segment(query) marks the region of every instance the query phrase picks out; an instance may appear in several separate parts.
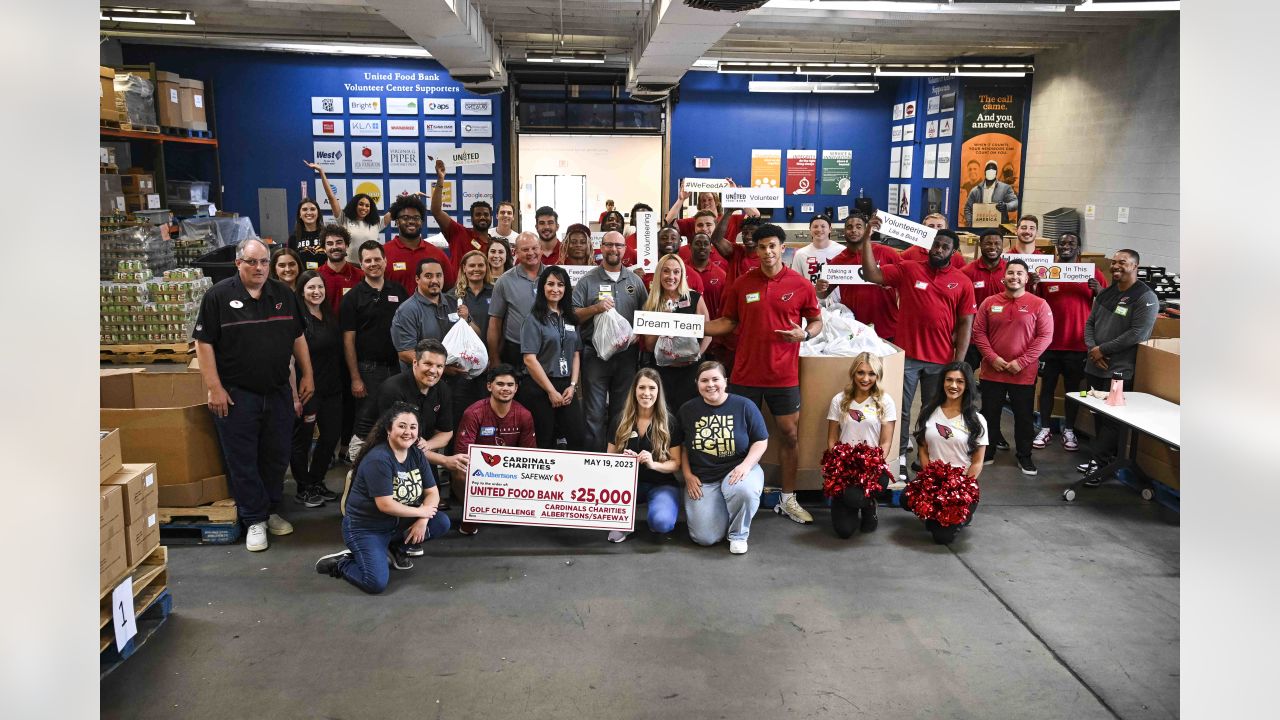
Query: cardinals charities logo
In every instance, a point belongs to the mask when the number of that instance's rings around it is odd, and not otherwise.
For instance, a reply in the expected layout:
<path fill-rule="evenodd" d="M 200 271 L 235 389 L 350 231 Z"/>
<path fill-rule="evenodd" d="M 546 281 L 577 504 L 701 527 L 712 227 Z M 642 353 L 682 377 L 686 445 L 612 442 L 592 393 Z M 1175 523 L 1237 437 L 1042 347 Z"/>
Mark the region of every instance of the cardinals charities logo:
<path fill-rule="evenodd" d="M 940 436 L 945 439 L 949 439 L 954 436 L 954 432 L 951 427 L 937 422 L 935 426 Z"/>
<path fill-rule="evenodd" d="M 790 292 L 792 293 L 787 293 L 781 296 L 780 299 L 783 303 L 789 301 L 794 294 L 794 292 Z"/>
<path fill-rule="evenodd" d="M 498 466 L 502 459 L 500 455 L 486 453 L 481 451 L 482 459 L 491 467 Z"/>
<path fill-rule="evenodd" d="M 861 422 L 865 419 L 865 415 L 862 411 L 855 409 L 851 408 L 849 411 L 850 416 L 857 422 Z"/>

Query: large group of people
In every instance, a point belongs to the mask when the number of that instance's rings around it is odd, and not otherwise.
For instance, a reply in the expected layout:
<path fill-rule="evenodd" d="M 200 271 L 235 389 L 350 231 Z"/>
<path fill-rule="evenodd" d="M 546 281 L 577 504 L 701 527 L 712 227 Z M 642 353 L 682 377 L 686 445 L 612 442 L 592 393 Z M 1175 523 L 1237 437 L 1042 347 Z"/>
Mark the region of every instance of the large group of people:
<path fill-rule="evenodd" d="M 849 214 L 836 238 L 830 217 L 810 219 L 811 242 L 784 263 L 786 232 L 751 209 L 725 212 L 716 193 L 700 194 L 693 217 L 680 219 L 685 192 L 665 215 L 654 272 L 639 275 L 629 218 L 609 207 L 601 216 L 598 249 L 585 225 L 571 225 L 562 237 L 555 209 L 538 208 L 534 231 L 517 232 L 513 204 L 475 202 L 466 227 L 443 212 L 439 182 L 430 194 L 401 195 L 382 216 L 372 198 L 358 194 L 326 225 L 314 200 L 303 200 L 288 244 L 271 252 L 260 240 L 244 240 L 236 250 L 237 275 L 216 284 L 203 299 L 193 336 L 249 550 L 266 550 L 269 536 L 293 531 L 281 513 L 285 469 L 291 466 L 299 504 L 309 508 L 340 500 L 345 550 L 322 558 L 316 568 L 372 593 L 385 589 L 389 568 L 410 568 L 423 543 L 449 531 L 448 506 L 437 485 L 447 475 L 451 498 L 462 497 L 473 443 L 634 455 L 649 529 L 658 539 L 671 537 L 683 505 L 691 540 L 702 546 L 728 540 L 731 553 L 744 554 L 765 481 L 759 462 L 771 441 L 778 451 L 782 491 L 774 512 L 801 524 L 814 522 L 796 496 L 797 454 L 800 426 L 799 345 L 822 331 L 821 303 L 840 303 L 907 354 L 900 403 L 885 385 L 881 359 L 865 353 L 850 360 L 847 387 L 830 400 L 826 445 L 866 443 L 885 452 L 884 486 L 901 485 L 911 442 L 921 464 L 941 459 L 976 477 L 1008 445 L 999 431 L 1001 407 L 1013 407 L 1015 456 L 1022 473 L 1035 474 L 1031 450 L 1044 448 L 1055 431 L 1050 417 L 1055 384 L 1062 377 L 1069 392 L 1133 377 L 1135 346 L 1150 335 L 1156 312 L 1152 291 L 1136 277 L 1138 253 L 1121 249 L 1112 257 L 1110 286 L 1100 273 L 1086 284 L 1039 280 L 1020 259 L 1007 260 L 1002 232 L 982 232 L 977 259 L 966 264 L 943 215 L 923 219 L 938 230 L 931 248 L 898 252 L 882 242 L 873 210 Z M 705 323 L 702 339 L 644 336 L 636 344 L 605 350 L 614 314 L 632 323 L 637 310 L 699 315 Z M 832 501 L 832 528 L 841 538 L 876 529 L 876 498 L 850 492 Z M 474 379 L 450 361 L 443 339 L 461 322 L 488 351 L 489 368 Z M 825 264 L 860 265 L 865 283 L 835 285 L 821 278 Z M 1100 419 L 1089 470 L 1115 453 L 1115 431 Z M 341 496 L 323 483 L 336 453 L 353 467 Z M 1058 431 L 1066 450 L 1077 450 L 1075 407 L 1070 405 Z M 1058 261 L 1079 258 L 1081 238 L 1069 233 L 1055 239 Z M 1038 221 L 1024 214 L 1014 250 L 1034 249 Z M 428 209 L 442 231 L 444 250 L 422 236 Z M 1039 430 L 1034 422 L 1035 382 L 1042 378 Z M 595 266 L 574 281 L 565 267 Z M 917 389 L 922 395 L 922 413 L 910 421 Z M 771 438 L 761 411 L 767 406 L 775 421 Z M 901 450 L 895 468 L 890 454 L 896 432 Z M 459 532 L 474 535 L 478 524 L 461 522 Z M 381 230 L 394 224 L 395 236 L 383 243 Z M 610 532 L 607 540 L 622 543 L 628 533 Z"/>

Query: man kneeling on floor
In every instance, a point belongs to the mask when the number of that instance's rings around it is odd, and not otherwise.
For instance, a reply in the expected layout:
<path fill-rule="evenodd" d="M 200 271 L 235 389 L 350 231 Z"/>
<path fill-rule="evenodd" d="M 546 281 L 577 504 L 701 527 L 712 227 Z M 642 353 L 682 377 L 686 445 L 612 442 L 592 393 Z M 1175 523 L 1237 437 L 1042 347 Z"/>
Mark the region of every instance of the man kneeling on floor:
<path fill-rule="evenodd" d="M 405 545 L 416 545 L 445 535 L 451 524 L 446 514 L 438 512 L 439 494 L 431 468 L 418 445 L 418 418 L 415 407 L 406 403 L 398 403 L 379 418 L 356 459 L 352 478 L 342 498 L 342 529 L 346 550 L 321 557 L 316 564 L 317 572 L 343 578 L 367 593 L 376 594 L 385 591 L 389 577 L 389 566 L 399 570 L 410 570 L 414 564 L 405 552 Z"/>

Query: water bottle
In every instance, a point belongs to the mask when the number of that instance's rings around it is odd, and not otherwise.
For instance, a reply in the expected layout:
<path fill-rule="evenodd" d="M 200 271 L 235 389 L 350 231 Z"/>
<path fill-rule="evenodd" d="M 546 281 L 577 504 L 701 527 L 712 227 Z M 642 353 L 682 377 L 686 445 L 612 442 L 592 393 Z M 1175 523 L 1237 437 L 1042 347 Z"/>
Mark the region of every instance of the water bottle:
<path fill-rule="evenodd" d="M 1125 406 L 1124 387 L 1124 381 L 1122 372 L 1117 371 L 1112 373 L 1112 377 L 1110 391 L 1105 401 L 1107 405 L 1117 407 Z"/>

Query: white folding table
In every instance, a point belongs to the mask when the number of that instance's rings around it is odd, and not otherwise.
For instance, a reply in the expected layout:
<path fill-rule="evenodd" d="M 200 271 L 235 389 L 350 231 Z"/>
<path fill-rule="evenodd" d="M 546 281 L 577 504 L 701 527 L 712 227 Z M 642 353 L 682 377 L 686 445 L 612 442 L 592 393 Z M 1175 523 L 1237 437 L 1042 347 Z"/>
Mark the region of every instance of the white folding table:
<path fill-rule="evenodd" d="M 1111 477 L 1122 469 L 1129 469 L 1139 478 L 1143 486 L 1142 493 L 1144 499 L 1152 499 L 1154 492 L 1150 480 L 1141 470 L 1137 463 L 1137 433 L 1146 434 L 1176 449 L 1180 449 L 1180 406 L 1150 394 L 1130 391 L 1124 393 L 1125 406 L 1109 406 L 1104 399 L 1087 394 L 1082 398 L 1079 393 L 1068 393 L 1065 399 L 1077 402 L 1081 405 L 1123 425 L 1128 445 L 1127 456 L 1122 454 L 1112 461 L 1088 474 L 1063 492 L 1063 500 L 1070 501 L 1075 498 L 1077 488 L 1096 477 Z"/>

